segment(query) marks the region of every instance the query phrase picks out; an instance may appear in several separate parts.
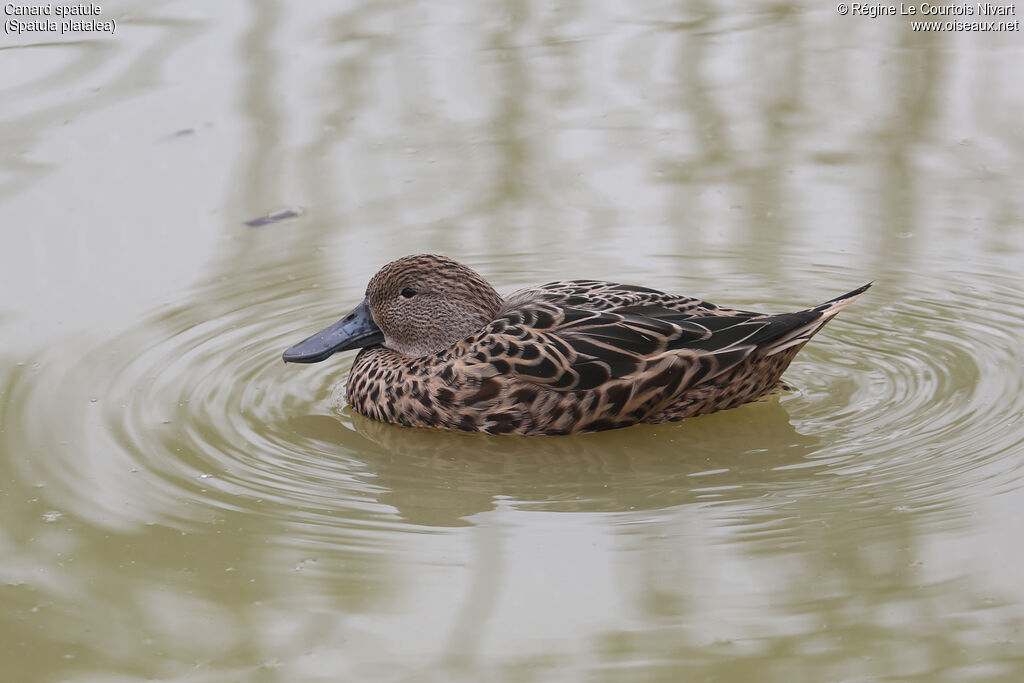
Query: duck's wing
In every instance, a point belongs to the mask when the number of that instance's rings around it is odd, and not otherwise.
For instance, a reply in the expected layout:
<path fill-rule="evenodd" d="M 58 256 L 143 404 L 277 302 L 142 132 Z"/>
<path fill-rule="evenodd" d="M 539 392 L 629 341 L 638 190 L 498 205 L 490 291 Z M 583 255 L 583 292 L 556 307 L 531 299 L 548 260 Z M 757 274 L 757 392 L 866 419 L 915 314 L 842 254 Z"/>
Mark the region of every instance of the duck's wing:
<path fill-rule="evenodd" d="M 592 390 L 619 378 L 641 379 L 655 367 L 666 370 L 663 361 L 668 358 L 672 373 L 682 373 L 682 385 L 693 386 L 725 372 L 758 350 L 768 355 L 805 342 L 833 316 L 865 290 L 867 286 L 813 308 L 777 315 L 742 312 L 715 312 L 696 314 L 651 304 L 632 304 L 606 310 L 588 310 L 536 300 L 509 311 L 492 323 L 475 343 L 471 361 L 492 367 L 495 374 L 511 374 L 522 380 L 560 391 Z"/>
<path fill-rule="evenodd" d="M 645 287 L 597 280 L 568 280 L 548 283 L 519 290 L 506 297 L 502 311 L 513 311 L 532 302 L 544 302 L 560 306 L 592 311 L 610 311 L 628 307 L 651 307 L 665 310 L 688 317 L 713 313 L 743 313 L 730 309 L 725 309 L 697 298 L 676 295 Z"/>
<path fill-rule="evenodd" d="M 594 311 L 535 302 L 492 322 L 475 346 L 471 357 L 474 362 L 492 368 L 495 375 L 512 375 L 523 381 L 562 391 L 592 390 L 618 378 L 639 377 L 652 365 L 670 354 L 677 371 L 687 373 L 690 385 L 720 373 L 741 361 L 755 349 L 765 330 L 771 327 L 771 321 L 747 316 L 705 316 L 696 321 L 667 309 L 650 308 L 660 316 L 643 315 L 633 306 L 617 311 Z"/>

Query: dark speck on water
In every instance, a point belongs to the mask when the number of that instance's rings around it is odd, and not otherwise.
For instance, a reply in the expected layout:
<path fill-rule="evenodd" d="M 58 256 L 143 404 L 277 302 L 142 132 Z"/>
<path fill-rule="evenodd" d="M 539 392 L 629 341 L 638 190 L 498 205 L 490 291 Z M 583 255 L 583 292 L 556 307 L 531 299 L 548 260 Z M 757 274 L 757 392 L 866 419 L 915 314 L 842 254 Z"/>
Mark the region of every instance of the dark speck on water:
<path fill-rule="evenodd" d="M 194 128 L 185 128 L 174 131 L 160 139 L 165 142 L 193 135 L 196 133 Z"/>
<path fill-rule="evenodd" d="M 258 227 L 282 221 L 291 218 L 300 216 L 304 213 L 301 209 L 289 208 L 272 212 L 263 216 L 245 221 L 244 224 L 251 227 Z"/>

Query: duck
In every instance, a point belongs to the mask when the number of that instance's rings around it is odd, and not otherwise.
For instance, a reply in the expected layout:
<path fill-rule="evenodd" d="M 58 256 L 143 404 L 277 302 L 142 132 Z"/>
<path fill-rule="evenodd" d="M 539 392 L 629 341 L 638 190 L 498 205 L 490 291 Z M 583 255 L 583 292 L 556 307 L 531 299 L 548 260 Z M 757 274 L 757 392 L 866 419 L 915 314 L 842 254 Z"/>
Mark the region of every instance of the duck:
<path fill-rule="evenodd" d="M 872 283 L 813 307 L 789 313 L 769 314 L 722 307 L 697 298 L 671 294 L 647 287 L 597 280 L 565 280 L 524 288 L 503 297 L 477 272 L 445 255 L 421 254 L 402 257 L 383 266 L 370 280 L 361 303 L 337 322 L 283 351 L 286 363 L 318 363 L 342 351 L 360 349 L 350 369 L 345 388 L 346 401 L 360 415 L 383 422 L 413 427 L 528 436 L 581 434 L 645 424 L 674 422 L 760 400 L 778 387 L 782 375 L 800 349 L 841 310 L 866 292 Z"/>

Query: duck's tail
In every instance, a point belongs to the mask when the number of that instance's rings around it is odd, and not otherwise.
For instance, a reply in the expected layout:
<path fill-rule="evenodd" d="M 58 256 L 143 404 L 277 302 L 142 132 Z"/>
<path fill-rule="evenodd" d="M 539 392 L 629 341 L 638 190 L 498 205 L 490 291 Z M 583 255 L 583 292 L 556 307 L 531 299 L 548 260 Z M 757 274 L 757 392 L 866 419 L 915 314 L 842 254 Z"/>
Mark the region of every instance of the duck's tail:
<path fill-rule="evenodd" d="M 816 307 L 812 310 L 822 311 L 828 318 L 832 316 L 844 307 L 858 298 L 872 286 L 874 282 L 870 282 L 852 291 L 832 299 Z"/>
<path fill-rule="evenodd" d="M 778 339 L 768 347 L 766 355 L 773 355 L 787 349 L 804 344 L 841 310 L 861 296 L 872 286 L 873 282 L 869 282 L 861 287 L 814 307 L 801 312 L 802 316 L 809 315 L 810 319 Z"/>

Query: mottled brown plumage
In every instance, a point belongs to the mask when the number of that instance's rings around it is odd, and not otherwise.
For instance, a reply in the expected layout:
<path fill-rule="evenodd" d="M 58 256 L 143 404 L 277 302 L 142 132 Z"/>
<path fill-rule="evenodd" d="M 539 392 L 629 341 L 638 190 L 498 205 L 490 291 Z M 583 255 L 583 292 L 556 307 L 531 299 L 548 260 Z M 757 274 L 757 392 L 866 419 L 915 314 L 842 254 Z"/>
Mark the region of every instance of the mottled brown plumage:
<path fill-rule="evenodd" d="M 285 351 L 285 361 L 316 362 L 339 350 L 363 347 L 352 366 L 346 388 L 347 399 L 357 412 L 378 420 L 412 426 L 526 435 L 582 433 L 648 423 L 668 422 L 741 405 L 771 392 L 796 353 L 830 318 L 864 292 L 870 284 L 813 308 L 773 315 L 722 308 L 697 299 L 667 294 L 653 289 L 593 280 L 556 282 L 520 290 L 502 299 L 480 275 L 445 256 L 421 255 L 402 258 L 385 266 L 371 279 L 364 302 L 340 322 Z"/>

